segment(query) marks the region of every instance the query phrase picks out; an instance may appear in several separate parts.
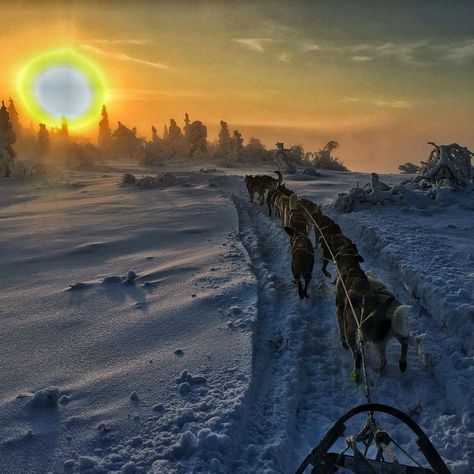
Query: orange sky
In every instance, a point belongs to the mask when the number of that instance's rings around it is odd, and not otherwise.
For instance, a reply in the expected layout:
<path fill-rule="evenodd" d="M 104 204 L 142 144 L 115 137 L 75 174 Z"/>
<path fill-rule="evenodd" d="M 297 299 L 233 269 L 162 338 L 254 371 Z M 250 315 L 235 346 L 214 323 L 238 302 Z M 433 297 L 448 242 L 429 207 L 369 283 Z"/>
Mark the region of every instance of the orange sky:
<path fill-rule="evenodd" d="M 110 93 L 108 108 L 112 127 L 120 120 L 129 126 L 137 126 L 140 135 L 149 136 L 151 123 L 160 130 L 171 116 L 181 122 L 185 112 L 208 125 L 210 138 L 216 137 L 218 120 L 225 119 L 232 128 L 239 128 L 247 139 L 254 134 L 270 147 L 278 140 L 290 145 L 300 143 L 308 150 L 316 149 L 332 138 L 340 141 L 339 155 L 352 170 L 395 171 L 401 162 L 425 159 L 429 150 L 426 141 L 459 142 L 474 149 L 473 124 L 474 117 L 472 80 L 474 44 L 466 18 L 472 18 L 472 4 L 461 2 L 451 8 L 448 3 L 434 11 L 426 1 L 415 2 L 416 6 L 396 9 L 393 2 L 362 3 L 341 1 L 328 2 L 273 2 L 161 1 L 113 2 L 13 2 L 3 7 L 2 46 L 0 50 L 0 88 L 3 98 L 18 97 L 16 83 L 19 69 L 32 57 L 47 50 L 64 46 L 72 47 L 98 65 L 106 77 Z M 28 125 L 30 120 L 18 98 L 17 103 L 23 124 Z M 456 30 L 450 31 L 451 15 L 458 18 Z M 80 131 L 95 137 L 96 129 Z"/>

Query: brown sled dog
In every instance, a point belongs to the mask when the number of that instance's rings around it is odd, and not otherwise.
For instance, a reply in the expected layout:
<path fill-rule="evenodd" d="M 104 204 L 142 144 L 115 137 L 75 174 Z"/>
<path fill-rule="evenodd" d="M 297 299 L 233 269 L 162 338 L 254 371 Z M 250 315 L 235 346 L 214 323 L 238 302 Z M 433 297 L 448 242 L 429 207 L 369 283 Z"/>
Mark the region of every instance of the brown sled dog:
<path fill-rule="evenodd" d="M 301 299 L 305 298 L 309 298 L 307 291 L 310 282 L 312 278 L 312 274 L 314 263 L 314 252 L 312 244 L 309 238 L 304 234 L 297 234 L 294 229 L 286 225 L 284 228 L 291 238 L 292 266 L 292 274 L 298 286 L 298 294 Z M 303 287 L 302 280 L 305 282 Z"/>
<path fill-rule="evenodd" d="M 273 188 L 268 191 L 266 201 L 268 209 L 269 215 L 270 217 L 272 214 L 272 210 L 275 209 L 277 217 L 281 217 L 278 212 L 277 200 L 279 196 L 284 196 L 289 197 L 293 192 L 284 185 L 286 184 L 279 184 L 277 187 Z"/>
<path fill-rule="evenodd" d="M 363 340 L 374 344 L 379 353 L 381 363 L 380 367 L 381 373 L 386 369 L 386 345 L 390 338 L 395 337 L 401 344 L 401 353 L 399 363 L 399 369 L 403 372 L 407 369 L 407 351 L 409 339 L 407 324 L 408 315 L 411 307 L 398 302 L 393 295 L 381 282 L 366 276 L 359 266 L 358 256 L 345 255 L 336 258 L 340 274 L 337 282 L 336 293 L 337 318 L 342 344 L 345 348 L 350 348 L 354 362 L 354 378 L 359 383 L 362 358 L 358 338 L 358 327 L 355 317 L 361 326 Z M 342 284 L 341 279 L 346 287 L 351 304 L 349 304 Z"/>
<path fill-rule="evenodd" d="M 256 175 L 258 176 L 246 175 L 245 180 L 246 185 L 249 195 L 250 201 L 253 202 L 255 194 L 258 194 L 261 206 L 265 201 L 265 194 L 268 190 L 277 186 L 281 183 L 283 179 L 282 174 L 278 171 L 274 171 L 278 175 L 277 179 L 271 177 L 267 175 Z"/>

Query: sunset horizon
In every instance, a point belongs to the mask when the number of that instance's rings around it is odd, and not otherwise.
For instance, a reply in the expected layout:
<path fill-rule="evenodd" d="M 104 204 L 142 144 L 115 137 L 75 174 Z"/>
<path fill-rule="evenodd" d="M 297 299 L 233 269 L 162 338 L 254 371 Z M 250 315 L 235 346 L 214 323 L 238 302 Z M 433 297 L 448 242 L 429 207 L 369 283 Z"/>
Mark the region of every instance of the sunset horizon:
<path fill-rule="evenodd" d="M 427 141 L 460 143 L 471 147 L 474 94 L 470 82 L 474 60 L 474 42 L 467 23 L 460 18 L 454 30 L 448 20 L 458 16 L 447 4 L 439 3 L 437 9 L 425 11 L 422 1 L 406 10 L 389 3 L 379 3 L 377 12 L 368 1 L 357 8 L 350 2 L 296 2 L 290 11 L 283 2 L 231 2 L 224 5 L 218 2 L 138 2 L 131 12 L 124 1 L 112 9 L 101 3 L 94 6 L 95 15 L 87 15 L 91 2 L 46 2 L 47 8 L 30 1 L 23 1 L 2 7 L 9 21 L 6 25 L 6 42 L 0 54 L 3 67 L 0 82 L 3 98 L 13 97 L 24 126 L 38 125 L 18 96 L 18 74 L 26 62 L 48 51 L 68 47 L 88 59 L 102 71 L 107 85 L 107 105 L 112 125 L 120 121 L 130 127 L 137 127 L 139 135 L 150 138 L 152 124 L 161 132 L 171 117 L 181 123 L 185 112 L 208 125 L 210 140 L 216 137 L 220 120 L 243 132 L 245 141 L 255 135 L 270 149 L 277 140 L 315 152 L 331 139 L 340 141 L 339 155 L 352 170 L 394 172 L 402 161 L 418 161 L 427 157 Z M 74 132 L 95 139 L 97 135 L 97 123 Z M 425 14 L 444 20 L 440 25 L 420 21 Z M 8 32 L 21 22 L 26 31 L 19 37 Z"/>

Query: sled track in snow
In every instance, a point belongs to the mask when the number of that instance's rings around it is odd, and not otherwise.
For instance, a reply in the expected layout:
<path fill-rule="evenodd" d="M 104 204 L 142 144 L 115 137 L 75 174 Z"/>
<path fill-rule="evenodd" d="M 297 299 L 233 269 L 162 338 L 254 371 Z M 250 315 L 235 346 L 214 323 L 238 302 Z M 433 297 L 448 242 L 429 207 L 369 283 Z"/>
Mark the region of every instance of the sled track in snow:
<path fill-rule="evenodd" d="M 309 375 L 307 363 L 308 357 L 319 358 L 330 350 L 330 341 L 338 340 L 334 318 L 333 290 L 315 266 L 314 277 L 309 289 L 310 299 L 302 301 L 298 298 L 296 284 L 292 282 L 289 240 L 278 219 L 268 217 L 265 207 L 258 206 L 239 196 L 233 195 L 232 199 L 238 213 L 240 239 L 248 253 L 257 282 L 258 305 L 254 329 L 252 378 L 240 418 L 235 427 L 233 454 L 228 465 L 229 472 L 261 472 L 266 468 L 273 472 L 293 472 L 301 456 L 294 447 L 301 444 L 299 418 L 308 407 L 305 400 L 308 394 L 319 390 Z M 341 376 L 349 370 L 349 356 L 344 367 L 332 367 L 327 376 L 333 376 L 335 371 Z M 318 369 L 317 378 L 321 376 Z"/>
<path fill-rule="evenodd" d="M 278 219 L 268 217 L 266 207 L 249 202 L 240 190 L 234 188 L 230 195 L 238 213 L 240 239 L 248 253 L 257 282 L 258 304 L 253 336 L 253 358 L 251 382 L 238 419 L 232 428 L 234 444 L 225 472 L 246 473 L 261 472 L 292 473 L 303 458 L 336 420 L 346 411 L 365 400 L 362 387 L 357 387 L 351 379 L 352 361 L 349 351 L 342 350 L 335 320 L 334 289 L 320 271 L 320 248 L 317 253 L 312 281 L 309 289 L 310 299 L 303 301 L 298 298 L 296 286 L 292 280 L 289 240 Z M 443 446 L 449 446 L 450 441 L 445 434 L 435 432 L 444 429 L 438 418 L 452 415 L 448 394 L 442 380 L 437 380 L 418 347 L 410 346 L 407 373 L 401 375 L 397 366 L 399 345 L 392 342 L 389 346 L 387 356 L 389 363 L 388 372 L 382 377 L 377 373 L 378 359 L 374 351 L 368 350 L 369 377 L 375 401 L 396 406 L 407 412 L 415 411 L 420 401 L 421 413 L 415 418 L 428 432 L 443 456 Z M 416 451 L 400 425 L 384 423 L 384 427 L 413 455 Z M 365 268 L 393 284 L 398 277 L 388 274 L 369 258 Z M 405 289 L 398 287 L 396 292 L 404 301 L 408 300 Z M 469 451 L 466 441 L 458 440 L 460 451 Z M 459 436 L 467 431 L 460 426 Z M 459 452 L 459 459 L 463 459 L 463 452 Z"/>

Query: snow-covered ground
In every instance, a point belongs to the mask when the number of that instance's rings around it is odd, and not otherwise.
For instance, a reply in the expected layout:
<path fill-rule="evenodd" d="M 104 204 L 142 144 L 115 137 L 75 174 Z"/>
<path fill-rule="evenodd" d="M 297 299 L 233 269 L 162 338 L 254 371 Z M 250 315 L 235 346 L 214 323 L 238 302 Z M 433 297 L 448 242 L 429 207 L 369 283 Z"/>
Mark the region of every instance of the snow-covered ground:
<path fill-rule="evenodd" d="M 0 473 L 84 472 L 157 473 L 189 472 L 244 473 L 290 473 L 338 417 L 365 398 L 351 379 L 351 355 L 341 348 L 335 322 L 334 287 L 315 267 L 309 301 L 299 302 L 291 276 L 288 238 L 277 220 L 267 217 L 265 208 L 249 203 L 243 181 L 244 173 L 271 172 L 271 168 L 221 169 L 208 173 L 198 172 L 203 163 L 166 167 L 180 179 L 176 186 L 147 190 L 119 185 L 123 172 L 141 173 L 135 166 L 112 165 L 85 172 L 68 172 L 54 179 L 19 182 L 3 180 L 0 184 L 0 287 L 0 346 L 2 350 L 0 397 Z M 455 204 L 422 209 L 387 206 L 334 217 L 366 258 L 365 269 L 381 278 L 403 302 L 414 306 L 410 321 L 412 341 L 406 374 L 400 374 L 396 363 L 399 345 L 390 344 L 387 375 L 376 373 L 377 357 L 369 350 L 369 370 L 374 400 L 400 407 L 413 415 L 456 474 L 474 471 L 474 356 L 473 211 Z M 340 192 L 369 181 L 368 175 L 355 173 L 326 173 L 321 177 L 295 176 L 285 181 L 301 195 L 326 204 Z M 413 454 L 417 452 L 405 429 L 384 418 L 383 425 Z M 382 176 L 383 181 L 397 183 L 400 176 Z M 134 285 L 126 280 L 130 271 L 137 273 Z"/>

